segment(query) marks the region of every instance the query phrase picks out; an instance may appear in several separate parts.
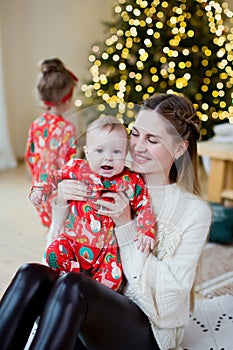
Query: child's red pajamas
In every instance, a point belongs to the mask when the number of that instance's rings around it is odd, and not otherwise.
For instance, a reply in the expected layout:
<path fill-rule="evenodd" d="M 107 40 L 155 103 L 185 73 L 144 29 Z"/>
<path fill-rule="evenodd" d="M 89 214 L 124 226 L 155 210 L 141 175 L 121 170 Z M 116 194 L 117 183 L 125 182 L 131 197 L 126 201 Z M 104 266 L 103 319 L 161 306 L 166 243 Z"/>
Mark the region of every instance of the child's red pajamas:
<path fill-rule="evenodd" d="M 58 115 L 50 115 L 49 113 L 45 113 L 36 119 L 30 126 L 28 136 L 25 155 L 25 160 L 30 170 L 32 177 L 32 185 L 36 184 L 37 182 L 44 181 L 48 178 L 48 175 L 52 170 L 61 169 L 64 164 L 76 154 L 76 128 L 71 122 Z M 37 209 L 43 225 L 49 227 L 51 223 L 51 203 L 57 192 L 53 192 L 48 200 L 40 205 Z"/>

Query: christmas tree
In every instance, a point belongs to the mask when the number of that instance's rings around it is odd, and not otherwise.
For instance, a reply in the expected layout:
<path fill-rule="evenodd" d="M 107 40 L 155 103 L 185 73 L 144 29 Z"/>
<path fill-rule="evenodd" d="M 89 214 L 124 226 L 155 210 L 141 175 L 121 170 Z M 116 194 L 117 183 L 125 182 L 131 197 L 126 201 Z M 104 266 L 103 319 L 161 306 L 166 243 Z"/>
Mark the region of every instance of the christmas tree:
<path fill-rule="evenodd" d="M 87 107 L 95 105 L 103 113 L 109 113 L 109 109 L 117 109 L 115 115 L 125 123 L 129 128 L 135 116 L 134 105 L 138 105 L 153 94 L 159 92 L 184 94 L 194 103 L 203 126 L 201 131 L 203 140 L 212 136 L 212 126 L 223 121 L 233 122 L 233 13 L 229 8 L 227 2 L 221 1 L 193 0 L 119 0 L 114 7 L 112 23 L 104 23 L 108 34 L 105 42 L 94 44 L 89 57 L 91 77 L 82 87 L 83 97 L 76 101 L 77 106 Z"/>

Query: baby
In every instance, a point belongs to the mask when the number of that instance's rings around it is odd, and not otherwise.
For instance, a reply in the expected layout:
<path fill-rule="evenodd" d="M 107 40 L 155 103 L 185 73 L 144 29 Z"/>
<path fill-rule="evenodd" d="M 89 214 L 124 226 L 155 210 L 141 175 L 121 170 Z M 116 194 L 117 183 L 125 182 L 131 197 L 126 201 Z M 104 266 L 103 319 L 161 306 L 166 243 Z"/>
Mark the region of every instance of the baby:
<path fill-rule="evenodd" d="M 112 116 L 106 116 L 99 118 L 88 126 L 84 150 L 87 160 L 79 159 L 71 159 L 62 169 L 52 172 L 47 180 L 34 185 L 31 191 L 30 199 L 34 205 L 38 205 L 44 200 L 48 199 L 53 190 L 57 188 L 59 182 L 65 179 L 76 179 L 86 184 L 90 194 L 89 198 L 85 201 L 69 201 L 69 213 L 64 226 L 64 232 L 58 235 L 48 247 L 46 253 L 46 259 L 49 266 L 61 272 L 80 271 L 88 273 L 91 277 L 117 291 L 121 285 L 123 277 L 119 251 L 114 232 L 114 223 L 112 219 L 98 213 L 98 206 L 94 203 L 106 191 L 123 192 L 128 197 L 132 212 L 137 225 L 138 237 L 138 249 L 144 250 L 145 242 L 149 244 L 151 250 L 154 246 L 156 221 L 148 192 L 141 176 L 125 167 L 125 162 L 128 146 L 127 131 L 122 123 Z"/>

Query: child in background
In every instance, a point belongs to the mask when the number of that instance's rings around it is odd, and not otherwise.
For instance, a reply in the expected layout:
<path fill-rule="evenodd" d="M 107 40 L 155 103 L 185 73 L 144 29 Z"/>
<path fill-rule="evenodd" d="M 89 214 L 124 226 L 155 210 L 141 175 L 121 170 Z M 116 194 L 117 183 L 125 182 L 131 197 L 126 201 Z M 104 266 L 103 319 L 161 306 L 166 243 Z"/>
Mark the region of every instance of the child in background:
<path fill-rule="evenodd" d="M 155 229 L 155 219 L 147 189 L 140 175 L 125 167 L 125 163 L 128 142 L 126 128 L 117 119 L 111 116 L 106 116 L 99 118 L 90 125 L 87 130 L 86 146 L 84 148 L 87 160 L 73 159 L 66 164 L 62 169 L 51 173 L 47 181 L 36 185 L 32 189 L 30 197 L 33 204 L 37 205 L 49 197 L 53 189 L 57 187 L 58 183 L 65 179 L 74 179 L 86 185 L 90 196 L 80 201 L 69 201 L 69 212 L 64 227 L 64 232 L 57 237 L 47 248 L 46 256 L 49 266 L 61 272 L 75 272 L 86 271 L 96 280 L 117 291 L 122 284 L 122 269 L 119 252 L 114 232 L 114 221 L 109 217 L 104 215 L 104 208 L 97 205 L 99 198 L 109 201 L 108 192 L 122 192 L 126 194 L 130 202 L 132 213 L 136 220 L 138 232 L 138 249 L 147 253 L 154 247 Z"/>
<path fill-rule="evenodd" d="M 25 155 L 25 161 L 29 169 L 32 176 L 32 185 L 34 186 L 36 183 L 47 179 L 49 173 L 53 170 L 59 169 L 76 154 L 76 130 L 75 125 L 63 117 L 62 114 L 71 108 L 73 91 L 78 79 L 73 73 L 66 68 L 61 60 L 57 58 L 43 60 L 41 65 L 39 78 L 37 86 L 37 91 L 43 108 L 46 111 L 32 123 L 29 129 Z M 52 212 L 51 202 L 56 195 L 55 191 L 48 201 L 41 203 L 37 208 L 39 214 L 43 225 L 50 228 Z"/>

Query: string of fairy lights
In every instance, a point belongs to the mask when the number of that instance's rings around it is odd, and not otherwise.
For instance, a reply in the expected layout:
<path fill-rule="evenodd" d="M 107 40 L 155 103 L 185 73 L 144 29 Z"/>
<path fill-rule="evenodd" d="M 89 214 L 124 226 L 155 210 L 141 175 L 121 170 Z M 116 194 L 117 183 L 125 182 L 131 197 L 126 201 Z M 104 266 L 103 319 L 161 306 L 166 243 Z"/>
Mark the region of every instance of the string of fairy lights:
<path fill-rule="evenodd" d="M 202 23 L 204 15 L 207 19 L 208 29 L 213 36 L 212 46 L 203 44 L 201 48 L 195 40 L 196 32 L 196 25 L 191 26 L 187 24 L 192 22 L 192 15 L 188 8 L 186 0 L 169 2 L 174 3 L 170 16 L 166 15 L 170 4 L 165 0 L 155 0 L 151 1 L 139 0 L 132 2 L 125 0 L 119 0 L 114 8 L 115 18 L 120 18 L 122 25 L 117 27 L 117 20 L 109 29 L 109 34 L 103 46 L 97 44 L 93 45 L 89 60 L 91 65 L 90 72 L 92 76 L 91 84 L 83 84 L 81 88 L 86 100 L 92 102 L 98 98 L 98 109 L 104 113 L 107 104 L 112 108 L 119 107 L 117 116 L 120 120 L 125 112 L 129 119 L 134 117 L 133 109 L 135 104 L 127 98 L 133 93 L 139 93 L 143 101 L 156 92 L 155 87 L 170 93 L 181 93 L 193 84 L 194 75 L 199 74 L 195 70 L 194 57 L 201 57 L 201 70 L 202 74 L 198 90 L 195 94 L 195 103 L 201 120 L 206 122 L 209 118 L 227 120 L 233 124 L 233 13 L 229 8 L 227 2 L 220 3 L 216 1 L 195 0 L 200 5 L 196 7 L 195 17 Z M 157 42 L 161 45 L 161 40 L 167 40 L 157 58 L 153 54 L 153 49 Z M 76 99 L 76 106 L 81 107 L 84 102 L 80 99 Z M 193 45 L 185 46 L 184 42 L 189 42 L 193 41 Z M 169 30 L 169 38 L 164 39 L 167 30 Z M 226 100 L 226 93 L 230 100 L 229 104 Z M 213 55 L 215 55 L 215 60 L 213 65 Z M 157 62 L 153 66 L 153 59 Z M 143 36 L 139 35 L 143 30 Z"/>

